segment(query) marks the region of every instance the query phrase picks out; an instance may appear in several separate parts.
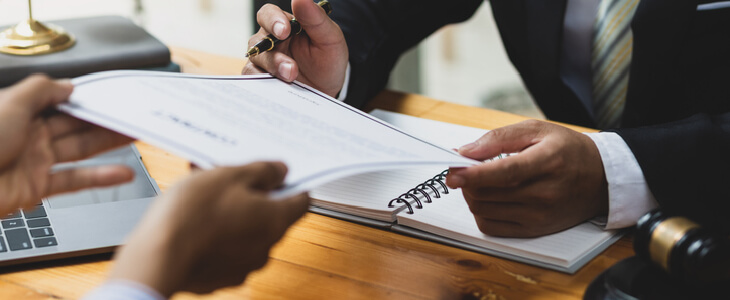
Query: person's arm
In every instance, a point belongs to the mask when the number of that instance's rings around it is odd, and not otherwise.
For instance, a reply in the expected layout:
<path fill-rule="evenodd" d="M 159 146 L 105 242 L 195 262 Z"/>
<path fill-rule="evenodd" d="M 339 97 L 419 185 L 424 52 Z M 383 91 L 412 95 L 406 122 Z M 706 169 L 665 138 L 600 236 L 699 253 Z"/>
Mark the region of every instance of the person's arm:
<path fill-rule="evenodd" d="M 346 65 L 349 59 L 351 70 L 346 102 L 356 107 L 361 107 L 385 87 L 394 64 L 401 55 L 444 25 L 468 19 L 481 4 L 483 0 L 459 0 L 446 2 L 430 0 L 330 0 L 334 11 L 330 16 L 333 22 L 310 0 L 292 0 L 292 6 L 294 14 L 308 34 L 295 37 L 281 44 L 275 50 L 254 57 L 244 69 L 244 73 L 269 72 L 286 81 L 300 80 L 332 96 L 336 96 L 343 84 Z M 257 17 L 262 30 L 251 38 L 249 44 L 255 43 L 271 32 L 280 32 L 286 37 L 290 30 L 287 20 L 291 16 L 272 5 L 262 7 Z"/>
<path fill-rule="evenodd" d="M 153 203 L 126 243 L 115 254 L 114 265 L 109 276 L 109 282 L 129 282 L 152 289 L 165 298 L 179 291 L 188 291 L 198 293 L 209 293 L 219 288 L 241 284 L 249 273 L 264 266 L 268 259 L 269 250 L 284 234 L 290 225 L 299 219 L 308 209 L 309 199 L 306 193 L 284 199 L 271 199 L 268 193 L 281 185 L 287 172 L 286 167 L 281 163 L 265 163 L 261 162 L 239 167 L 222 168 L 197 172 L 168 191 Z"/>
<path fill-rule="evenodd" d="M 68 81 L 53 81 L 43 75 L 34 75 L 17 84 L 5 89 L 0 89 L 0 148 L 0 188 L 3 192 L 3 196 L 0 200 L 0 215 L 4 215 L 20 208 L 31 208 L 43 198 L 52 195 L 87 188 L 113 185 L 131 180 L 134 174 L 132 170 L 124 166 L 104 166 L 66 170 L 52 173 L 51 168 L 54 164 L 81 159 L 132 142 L 130 138 L 53 111 L 53 107 L 66 100 L 74 88 Z"/>
<path fill-rule="evenodd" d="M 478 0 L 437 1 L 433 0 L 373 0 L 369 1 L 351 0 L 332 0 L 334 10 L 331 17 L 343 31 L 349 51 L 349 61 L 351 65 L 351 75 L 346 102 L 356 107 L 362 107 L 386 86 L 391 72 L 401 55 L 418 44 L 443 26 L 464 21 L 470 18 L 484 1 Z"/>
<path fill-rule="evenodd" d="M 85 295 L 81 300 L 162 300 L 167 299 L 156 291 L 140 283 L 123 280 L 109 280 Z"/>
<path fill-rule="evenodd" d="M 718 115 L 701 114 L 680 121 L 649 127 L 619 129 L 613 130 L 623 138 L 634 154 L 642 170 L 650 189 L 661 207 L 666 213 L 686 216 L 706 225 L 722 229 L 726 232 L 730 232 L 730 224 L 727 220 L 727 215 L 730 211 L 730 189 L 727 182 L 730 177 L 730 112 Z"/>
<path fill-rule="evenodd" d="M 452 170 L 447 179 L 448 186 L 461 187 L 481 231 L 491 235 L 529 237 L 556 232 L 597 216 L 622 219 L 616 227 L 632 226 L 638 216 L 654 206 L 652 195 L 665 213 L 687 216 L 701 223 L 730 233 L 730 224 L 726 217 L 730 209 L 730 190 L 726 186 L 730 164 L 730 112 L 720 115 L 697 115 L 681 121 L 648 127 L 612 130 L 621 137 L 617 141 L 612 133 L 602 133 L 607 140 L 601 141 L 554 124 L 533 120 L 493 130 L 475 142 L 459 149 L 460 154 L 477 159 L 487 159 L 502 153 L 520 152 L 519 154 L 472 167 Z M 625 143 L 629 149 L 606 155 L 604 143 Z M 613 199 L 609 203 L 609 189 L 613 189 Z M 638 165 L 642 175 L 635 174 Z M 609 205 L 615 205 L 611 216 Z"/>

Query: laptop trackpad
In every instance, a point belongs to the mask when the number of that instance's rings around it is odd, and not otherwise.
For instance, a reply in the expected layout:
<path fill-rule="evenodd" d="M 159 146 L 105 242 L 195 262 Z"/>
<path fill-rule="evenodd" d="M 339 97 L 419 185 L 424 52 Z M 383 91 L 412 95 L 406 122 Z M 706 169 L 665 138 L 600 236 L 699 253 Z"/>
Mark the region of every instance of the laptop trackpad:
<path fill-rule="evenodd" d="M 153 197 L 158 196 L 153 183 L 145 171 L 139 158 L 131 146 L 126 146 L 120 149 L 105 153 L 87 160 L 55 166 L 54 169 L 58 169 L 115 164 L 124 164 L 133 169 L 135 173 L 135 177 L 132 182 L 117 186 L 105 188 L 99 188 L 87 190 L 50 197 L 48 203 L 52 209 L 67 208 L 82 205 L 95 204 Z"/>

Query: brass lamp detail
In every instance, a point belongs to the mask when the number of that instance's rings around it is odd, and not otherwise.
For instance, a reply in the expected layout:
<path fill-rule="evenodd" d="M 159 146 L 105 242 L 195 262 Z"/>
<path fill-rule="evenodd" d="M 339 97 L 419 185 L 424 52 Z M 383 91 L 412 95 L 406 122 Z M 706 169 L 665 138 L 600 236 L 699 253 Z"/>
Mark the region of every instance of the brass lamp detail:
<path fill-rule="evenodd" d="M 74 45 L 75 41 L 74 37 L 61 28 L 52 24 L 44 24 L 32 18 L 32 13 L 31 0 L 28 0 L 29 17 L 27 20 L 5 30 L 0 33 L 0 52 L 15 55 L 36 55 L 52 53 L 64 50 Z"/>

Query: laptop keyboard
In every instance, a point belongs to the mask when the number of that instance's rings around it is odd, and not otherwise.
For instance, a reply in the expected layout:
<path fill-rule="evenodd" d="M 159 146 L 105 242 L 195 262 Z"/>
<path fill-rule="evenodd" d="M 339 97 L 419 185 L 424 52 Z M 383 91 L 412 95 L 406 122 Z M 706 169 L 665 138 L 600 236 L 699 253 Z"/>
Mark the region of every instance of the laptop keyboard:
<path fill-rule="evenodd" d="M 2 230 L 0 230 L 0 252 L 17 251 L 52 246 L 56 246 L 57 242 L 53 230 L 47 217 L 46 210 L 42 203 L 30 211 L 18 211 L 8 215 L 0 219 Z"/>

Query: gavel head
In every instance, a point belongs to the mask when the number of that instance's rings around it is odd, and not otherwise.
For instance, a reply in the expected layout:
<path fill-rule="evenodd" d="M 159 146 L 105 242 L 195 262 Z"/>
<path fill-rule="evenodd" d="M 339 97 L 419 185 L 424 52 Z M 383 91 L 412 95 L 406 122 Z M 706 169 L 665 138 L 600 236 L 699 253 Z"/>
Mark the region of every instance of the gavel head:
<path fill-rule="evenodd" d="M 672 276 L 686 283 L 697 286 L 702 286 L 726 282 L 730 282 L 730 239 L 681 216 L 669 216 L 659 210 L 654 210 L 641 217 L 638 221 L 634 239 L 634 250 L 638 256 L 660 267 Z"/>

